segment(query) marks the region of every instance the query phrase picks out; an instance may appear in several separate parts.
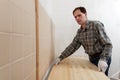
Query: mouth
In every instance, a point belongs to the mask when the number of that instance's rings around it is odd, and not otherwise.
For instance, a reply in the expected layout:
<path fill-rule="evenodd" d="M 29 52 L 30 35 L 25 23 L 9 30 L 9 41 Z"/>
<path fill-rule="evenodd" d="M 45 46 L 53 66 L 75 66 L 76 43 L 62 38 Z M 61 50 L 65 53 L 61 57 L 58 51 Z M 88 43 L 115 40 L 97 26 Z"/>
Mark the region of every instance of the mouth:
<path fill-rule="evenodd" d="M 76 22 L 80 24 L 81 22 L 82 21 L 78 21 Z"/>

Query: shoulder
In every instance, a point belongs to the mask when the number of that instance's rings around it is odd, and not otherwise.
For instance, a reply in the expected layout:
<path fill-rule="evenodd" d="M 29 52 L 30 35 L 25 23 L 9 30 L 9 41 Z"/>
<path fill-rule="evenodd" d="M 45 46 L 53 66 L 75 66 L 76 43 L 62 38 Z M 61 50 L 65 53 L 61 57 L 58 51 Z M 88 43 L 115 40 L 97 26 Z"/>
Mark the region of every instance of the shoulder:
<path fill-rule="evenodd" d="M 96 31 L 101 30 L 105 29 L 104 28 L 104 26 L 102 22 L 97 20 L 91 21 L 93 20 L 89 21 L 89 27 L 94 30 Z"/>
<path fill-rule="evenodd" d="M 103 25 L 104 24 L 100 21 L 96 20 L 89 20 L 89 24 L 99 25 Z"/>
<path fill-rule="evenodd" d="M 90 22 L 94 28 L 103 28 L 104 26 L 104 25 L 101 21 L 95 20 L 94 21 L 90 21 Z"/>

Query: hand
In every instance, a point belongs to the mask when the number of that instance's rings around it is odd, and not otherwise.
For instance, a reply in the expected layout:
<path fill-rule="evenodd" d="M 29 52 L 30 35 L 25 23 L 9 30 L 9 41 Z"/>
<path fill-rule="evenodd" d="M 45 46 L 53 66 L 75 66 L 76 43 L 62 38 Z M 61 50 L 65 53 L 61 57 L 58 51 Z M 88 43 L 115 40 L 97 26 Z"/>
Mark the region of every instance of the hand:
<path fill-rule="evenodd" d="M 99 71 L 101 71 L 105 73 L 106 69 L 107 69 L 108 65 L 105 61 L 101 60 L 100 59 L 98 63 L 98 67 Z"/>
<path fill-rule="evenodd" d="M 58 65 L 60 62 L 60 58 L 57 57 L 54 61 L 53 64 L 54 64 Z"/>

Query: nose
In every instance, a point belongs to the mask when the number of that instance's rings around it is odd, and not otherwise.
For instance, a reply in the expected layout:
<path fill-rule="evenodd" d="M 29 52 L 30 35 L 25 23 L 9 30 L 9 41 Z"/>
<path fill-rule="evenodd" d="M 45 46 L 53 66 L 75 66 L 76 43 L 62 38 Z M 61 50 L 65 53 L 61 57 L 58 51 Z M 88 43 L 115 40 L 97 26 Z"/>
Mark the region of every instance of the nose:
<path fill-rule="evenodd" d="M 79 21 L 79 17 L 74 18 L 77 20 L 75 21 Z"/>

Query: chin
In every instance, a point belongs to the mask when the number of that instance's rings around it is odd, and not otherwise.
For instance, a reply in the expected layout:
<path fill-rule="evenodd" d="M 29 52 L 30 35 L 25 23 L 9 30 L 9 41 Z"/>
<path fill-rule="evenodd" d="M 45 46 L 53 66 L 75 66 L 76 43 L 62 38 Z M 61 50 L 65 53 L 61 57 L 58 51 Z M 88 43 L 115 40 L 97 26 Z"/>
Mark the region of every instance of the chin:
<path fill-rule="evenodd" d="M 79 25 L 82 25 L 80 24 L 82 23 L 78 22 Z"/>

